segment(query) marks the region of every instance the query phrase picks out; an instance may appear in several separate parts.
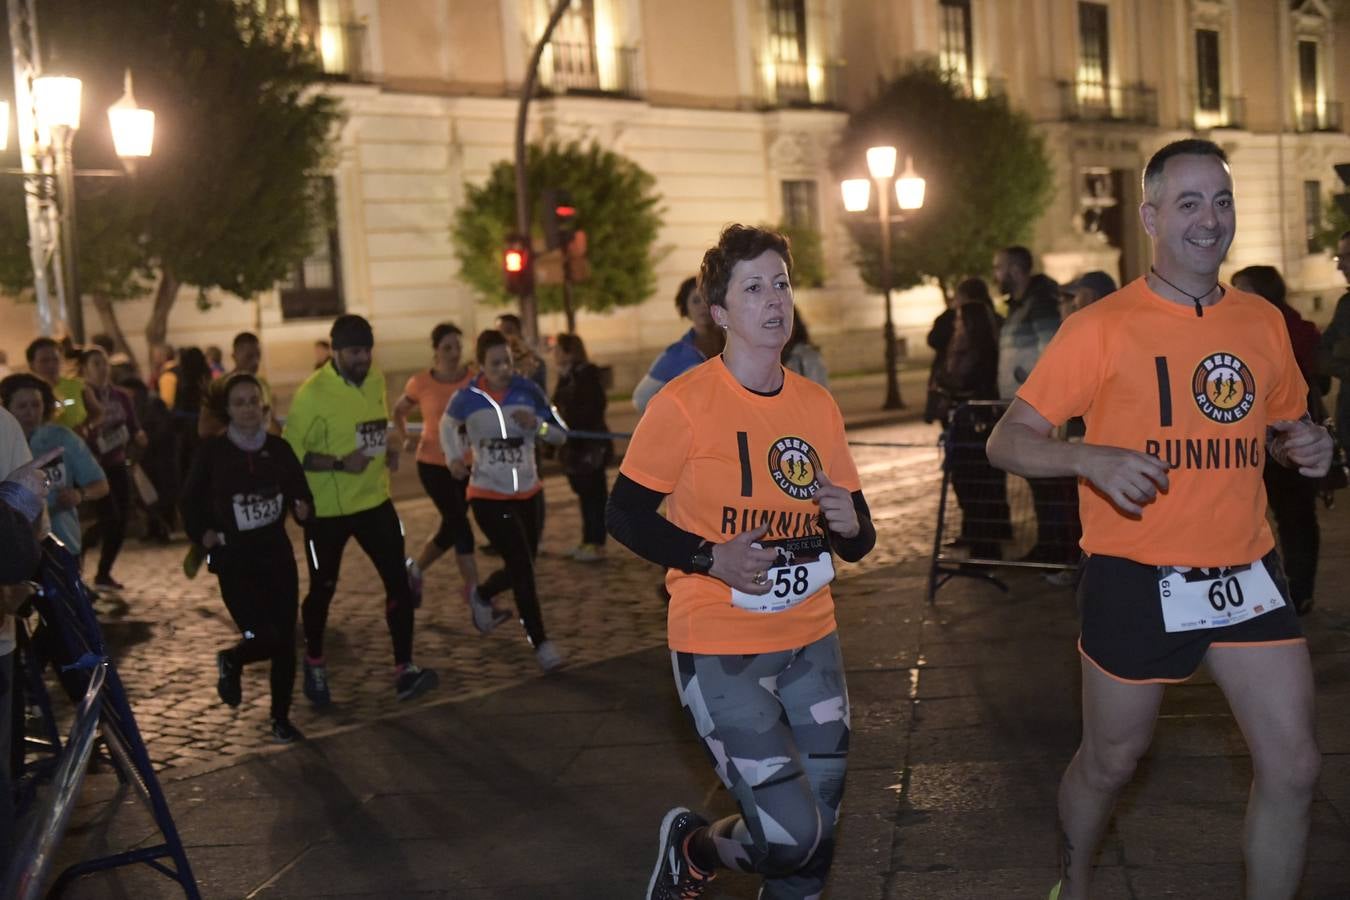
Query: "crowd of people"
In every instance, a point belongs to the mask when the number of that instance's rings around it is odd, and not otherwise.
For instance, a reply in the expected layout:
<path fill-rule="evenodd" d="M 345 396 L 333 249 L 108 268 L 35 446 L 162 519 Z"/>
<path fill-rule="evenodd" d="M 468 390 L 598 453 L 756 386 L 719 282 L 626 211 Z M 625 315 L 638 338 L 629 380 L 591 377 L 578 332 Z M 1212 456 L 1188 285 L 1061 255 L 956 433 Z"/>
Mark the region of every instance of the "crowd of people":
<path fill-rule="evenodd" d="M 663 570 L 674 691 L 738 810 L 714 822 L 681 805 L 661 820 L 648 900 L 693 900 L 723 868 L 760 876 L 763 898 L 816 898 L 827 884 L 850 749 L 850 708 L 831 587 L 839 567 L 869 554 L 877 534 L 821 357 L 793 303 L 791 246 L 778 232 L 731 224 L 675 297 L 690 330 L 657 358 L 632 395 L 641 416 L 611 489 L 605 376 L 576 334 L 557 335 L 550 354 L 530 344 L 516 316 L 504 315 L 470 342 L 452 322 L 432 329 L 430 366 L 409 376 L 391 409 L 370 323 L 356 314 L 338 317 L 281 421 L 254 334 L 236 336 L 229 371 L 220 352 L 160 347 L 145 381 L 106 347 L 71 348 L 41 337 L 26 352 L 30 371 L 0 378 L 0 530 L 17 536 L 2 578 L 32 570 L 34 524 L 42 521 L 75 556 L 100 542 L 95 588 L 122 590 L 112 572 L 139 499 L 149 536 L 167 536 L 180 520 L 191 545 L 185 572 L 204 562 L 240 635 L 216 654 L 217 693 L 225 705 L 241 704 L 243 666 L 270 662 L 270 735 L 280 743 L 303 737 L 291 720 L 298 619 L 303 637 L 303 696 L 320 710 L 334 702 L 325 638 L 346 545 L 353 538 L 378 571 L 391 644 L 393 697 L 403 702 L 438 687 L 438 673 L 415 662 L 415 624 L 430 568 L 452 550 L 468 621 L 484 635 L 514 617 L 544 673 L 565 665 L 565 651 L 548 635 L 535 567 L 546 518 L 540 461 L 555 454 L 581 509 L 581 530 L 570 558 L 586 565 L 604 559 L 607 536 Z M 1350 373 L 1350 293 L 1324 336 L 1293 309 L 1274 267 L 1250 266 L 1223 285 L 1217 275 L 1236 228 L 1231 174 L 1222 148 L 1191 139 L 1158 150 L 1143 173 L 1142 221 L 1154 247 L 1150 274 L 1121 287 L 1099 270 L 1061 286 L 1036 270 L 1027 247 L 998 251 L 992 269 L 1007 312 L 1001 316 L 984 278 L 961 280 L 928 338 L 935 351 L 927 415 L 946 424 L 964 542 L 974 556 L 997 561 L 1011 533 L 1006 474 L 1030 481 L 1037 540 L 1022 562 L 1077 569 L 1084 734 L 1060 785 L 1061 869 L 1050 900 L 1089 897 L 1092 859 L 1117 797 L 1148 747 L 1164 689 L 1207 664 L 1247 737 L 1254 770 L 1244 849 L 1251 896 L 1292 896 L 1300 878 L 1320 757 L 1313 732 L 1311 668 L 1299 618 L 1312 604 L 1319 546 L 1315 504 L 1335 446 L 1323 420 L 1329 377 Z M 417 478 L 440 516 L 437 527 L 411 555 L 389 488 L 417 420 Z M 9 593 L 0 607 L 0 687 L 13 683 Z M 480 579 L 472 518 L 501 567 Z M 303 600 L 288 518 L 300 529 L 308 581 Z M 0 747 L 6 740 L 8 692 L 0 691 Z M 1350 232 L 1337 260 L 1350 281 Z M 77 510 L 88 502 L 96 513 L 83 531 Z M 1 791 L 0 841 L 11 822 Z M 1280 547 L 1264 516 L 1267 495 Z"/>

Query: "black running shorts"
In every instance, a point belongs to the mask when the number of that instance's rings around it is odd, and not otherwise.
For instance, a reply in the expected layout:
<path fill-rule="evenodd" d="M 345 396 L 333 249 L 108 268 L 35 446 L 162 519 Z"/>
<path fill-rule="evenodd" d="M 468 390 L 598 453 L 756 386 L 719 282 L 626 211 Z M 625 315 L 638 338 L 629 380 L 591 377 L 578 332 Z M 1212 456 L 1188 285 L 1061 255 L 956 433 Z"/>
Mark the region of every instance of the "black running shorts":
<path fill-rule="evenodd" d="M 1262 559 L 1286 605 L 1234 625 L 1177 632 L 1166 632 L 1160 600 L 1158 567 L 1107 555 L 1091 555 L 1084 560 L 1077 593 L 1081 624 L 1079 648 L 1083 655 L 1105 673 L 1121 681 L 1144 683 L 1173 683 L 1188 680 L 1196 671 L 1210 646 L 1263 645 L 1304 642 L 1302 630 L 1289 595 L 1288 585 L 1277 553 L 1273 550 Z"/>

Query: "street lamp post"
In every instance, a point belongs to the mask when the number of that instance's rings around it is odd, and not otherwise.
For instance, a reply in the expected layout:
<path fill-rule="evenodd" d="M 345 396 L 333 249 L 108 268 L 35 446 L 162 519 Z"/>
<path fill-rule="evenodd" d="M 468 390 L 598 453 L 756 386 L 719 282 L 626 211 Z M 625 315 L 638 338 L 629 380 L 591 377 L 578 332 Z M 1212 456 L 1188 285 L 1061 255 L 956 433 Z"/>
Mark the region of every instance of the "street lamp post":
<path fill-rule="evenodd" d="M 76 171 L 73 161 L 73 140 L 80 126 L 82 83 L 78 78 L 55 75 L 42 75 L 32 80 L 33 103 L 36 113 L 38 151 L 51 154 L 55 168 L 61 276 L 58 284 L 70 337 L 77 345 L 84 342 L 83 308 L 79 280 L 76 239 L 75 176 L 80 175 L 121 175 L 117 170 L 86 172 Z M 133 95 L 130 70 L 125 75 L 123 97 L 107 111 L 115 149 L 127 172 L 134 171 L 135 159 L 150 156 L 153 142 L 154 112 L 138 108 Z"/>
<path fill-rule="evenodd" d="M 906 169 L 899 179 L 895 178 L 897 149 L 888 145 L 868 148 L 866 155 L 870 175 L 876 183 L 878 198 L 877 207 L 881 233 L 881 276 L 884 299 L 884 347 L 887 382 L 884 409 L 891 410 L 904 408 L 898 381 L 897 345 L 891 302 L 891 232 L 890 189 L 893 181 L 897 203 L 902 213 L 922 208 L 926 183 L 914 171 L 911 159 L 906 158 Z M 846 211 L 863 212 L 868 207 L 871 183 L 866 179 L 846 179 L 840 184 Z"/>

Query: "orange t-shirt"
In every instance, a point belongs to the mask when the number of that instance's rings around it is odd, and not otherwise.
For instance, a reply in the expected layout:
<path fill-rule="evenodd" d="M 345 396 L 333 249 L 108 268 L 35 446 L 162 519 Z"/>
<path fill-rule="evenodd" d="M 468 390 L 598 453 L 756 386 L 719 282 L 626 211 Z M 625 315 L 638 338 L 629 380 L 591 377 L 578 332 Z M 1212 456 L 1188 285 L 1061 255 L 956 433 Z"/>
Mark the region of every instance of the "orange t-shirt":
<path fill-rule="evenodd" d="M 823 532 L 812 496 L 818 488 L 817 473 L 823 470 L 832 482 L 854 492 L 861 487 L 847 444 L 841 415 L 829 391 L 788 370 L 781 390 L 774 396 L 761 396 L 739 384 L 719 356 L 692 369 L 666 384 L 646 409 L 629 444 L 620 472 L 650 490 L 668 494 L 667 515 L 672 524 L 714 542 L 724 542 L 768 519 L 772 524 L 763 541 L 817 543 Z M 754 612 L 732 605 L 730 587 L 714 577 L 671 569 L 665 578 L 671 597 L 668 614 L 668 643 L 673 650 L 704 654 L 729 654 L 775 652 L 804 646 L 835 631 L 834 604 L 828 584 L 781 613 Z"/>
<path fill-rule="evenodd" d="M 1274 420 L 1299 419 L 1306 410 L 1307 388 L 1298 368 L 1282 313 L 1265 299 L 1224 286 L 1225 295 L 1198 317 L 1193 306 L 1173 303 L 1155 294 L 1141 277 L 1065 321 L 1017 395 L 1055 425 L 1077 415 L 1085 418 L 1087 443 L 1144 451 L 1170 463 L 1169 490 L 1147 506 L 1139 520 L 1126 515 L 1083 480 L 1079 489 L 1084 551 L 1127 558 L 1144 564 L 1207 567 L 1246 564 L 1259 559 L 1275 545 L 1267 523 L 1263 471 L 1267 425 Z"/>
<path fill-rule="evenodd" d="M 471 382 L 474 373 L 467 368 L 465 376 L 453 382 L 444 382 L 437 380 L 429 369 L 412 374 L 405 385 L 404 394 L 419 405 L 423 426 L 416 453 L 416 460 L 444 467 L 448 464 L 441 444 L 439 430 L 440 420 L 454 394 Z"/>

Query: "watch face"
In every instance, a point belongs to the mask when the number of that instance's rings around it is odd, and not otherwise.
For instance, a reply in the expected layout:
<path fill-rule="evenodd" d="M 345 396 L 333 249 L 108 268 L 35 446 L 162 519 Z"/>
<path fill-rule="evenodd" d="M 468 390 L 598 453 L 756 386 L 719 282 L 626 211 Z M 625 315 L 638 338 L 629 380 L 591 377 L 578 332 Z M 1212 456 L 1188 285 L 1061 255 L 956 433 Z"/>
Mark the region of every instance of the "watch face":
<path fill-rule="evenodd" d="M 701 550 L 694 553 L 691 559 L 693 567 L 702 572 L 709 571 L 713 563 L 713 559 L 710 553 Z"/>

